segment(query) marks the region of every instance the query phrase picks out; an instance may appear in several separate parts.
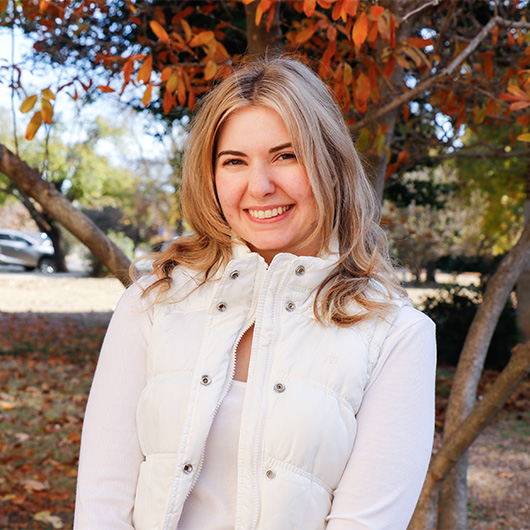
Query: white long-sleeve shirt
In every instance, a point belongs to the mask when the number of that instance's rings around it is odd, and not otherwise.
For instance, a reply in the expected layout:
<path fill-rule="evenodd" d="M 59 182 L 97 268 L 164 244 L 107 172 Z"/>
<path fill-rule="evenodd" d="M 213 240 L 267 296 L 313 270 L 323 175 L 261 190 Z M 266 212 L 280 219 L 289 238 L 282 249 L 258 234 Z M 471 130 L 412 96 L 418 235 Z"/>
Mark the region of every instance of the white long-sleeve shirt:
<path fill-rule="evenodd" d="M 358 430 L 351 457 L 335 492 L 331 511 L 328 517 L 328 530 L 355 529 L 384 529 L 395 530 L 406 527 L 414 509 L 425 476 L 432 443 L 434 419 L 435 346 L 432 324 L 411 307 L 403 307 L 385 340 L 357 416 Z M 150 328 L 150 318 L 147 311 L 140 316 L 128 301 L 127 293 L 122 299 L 112 319 L 101 353 L 84 422 L 79 471 L 74 530 L 117 529 L 132 529 L 132 515 L 139 464 L 143 459 L 138 442 L 136 428 L 136 405 L 146 379 L 146 349 Z M 235 505 L 229 506 L 235 498 L 236 480 L 227 480 L 225 469 L 231 457 L 225 450 L 228 445 L 237 453 L 237 445 L 226 440 L 237 440 L 239 426 L 236 412 L 244 394 L 237 382 L 219 409 L 207 442 L 203 470 L 184 506 L 182 528 L 208 530 L 234 528 Z M 223 496 L 226 500 L 222 510 L 213 514 L 207 491 L 219 491 L 225 489 Z M 113 438 L 113 444 L 107 444 L 101 433 Z M 119 484 L 113 479 L 116 475 L 122 478 Z M 107 447 L 120 447 L 119 451 Z"/>

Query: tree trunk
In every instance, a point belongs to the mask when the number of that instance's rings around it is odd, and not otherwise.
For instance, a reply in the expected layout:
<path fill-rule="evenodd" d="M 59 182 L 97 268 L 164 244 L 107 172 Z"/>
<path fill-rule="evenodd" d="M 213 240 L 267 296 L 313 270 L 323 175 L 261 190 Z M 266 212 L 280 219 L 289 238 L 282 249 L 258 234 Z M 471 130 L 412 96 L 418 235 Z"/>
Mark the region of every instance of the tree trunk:
<path fill-rule="evenodd" d="M 124 285 L 128 285 L 130 281 L 128 273 L 129 261 L 125 255 L 93 222 L 80 212 L 75 209 L 73 205 L 52 186 L 42 179 L 38 170 L 29 167 L 26 163 L 4 146 L 0 144 L 0 170 L 16 185 L 23 195 L 30 197 L 37 201 L 46 213 L 51 216 L 89 248 L 96 257 L 106 264 L 109 269 Z"/>
<path fill-rule="evenodd" d="M 433 508 L 437 490 L 441 482 L 458 459 L 471 444 L 502 407 L 517 386 L 530 371 L 530 340 L 524 344 L 520 344 L 513 350 L 510 361 L 476 407 L 466 418 L 457 431 L 445 440 L 441 448 L 431 460 L 426 478 L 419 501 L 409 526 L 409 530 L 426 530 L 434 528 L 435 522 L 434 518 L 435 512 Z"/>
<path fill-rule="evenodd" d="M 260 3 L 259 1 L 255 1 L 245 6 L 246 18 L 246 30 L 248 46 L 247 55 L 251 57 L 257 57 L 265 55 L 269 57 L 281 54 L 281 43 L 282 35 L 279 16 L 280 10 L 280 1 L 274 5 L 274 12 L 272 24 L 269 31 L 267 28 L 267 23 L 269 16 L 269 11 L 262 16 L 259 26 L 256 25 L 256 13 Z"/>
<path fill-rule="evenodd" d="M 40 212 L 29 198 L 23 195 L 23 194 L 12 181 L 13 191 L 13 196 L 22 203 L 40 230 L 48 235 L 52 242 L 54 249 L 54 257 L 58 272 L 68 272 L 63 245 L 63 239 L 60 229 L 52 218 L 44 212 Z"/>
<path fill-rule="evenodd" d="M 530 257 L 530 223 L 527 223 L 519 241 L 501 263 L 497 272 L 488 282 L 483 302 L 479 308 L 468 333 L 457 368 L 447 410 L 444 428 L 444 438 L 455 432 L 464 418 L 473 408 L 475 402 L 477 389 L 487 352 L 495 327 L 509 295 Z M 449 528 L 456 528 L 464 530 L 467 528 L 467 459 L 465 456 L 455 467 L 443 484 L 440 496 L 438 528 L 442 530 Z"/>
<path fill-rule="evenodd" d="M 525 267 L 518 280 L 516 289 L 517 305 L 518 324 L 525 340 L 530 340 L 530 257 L 526 262 Z M 526 190 L 526 199 L 524 209 L 524 216 L 526 225 L 530 220 L 530 156 L 527 163 L 526 182 L 525 186 Z"/>
<path fill-rule="evenodd" d="M 426 282 L 428 283 L 435 284 L 436 282 L 436 274 L 435 276 L 436 268 L 436 262 L 434 261 L 429 261 L 426 265 Z"/>
<path fill-rule="evenodd" d="M 530 254 L 530 223 L 527 224 L 521 236 L 516 244 L 502 261 L 496 273 L 490 278 L 485 291 L 483 300 L 473 320 L 463 348 L 455 375 L 446 415 L 442 448 L 448 443 L 452 435 L 460 430 L 465 432 L 468 427 L 463 422 L 473 409 L 476 399 L 476 393 L 486 354 L 495 328 L 506 301 Z M 466 456 L 456 464 L 455 469 L 462 468 L 457 474 L 452 473 L 445 480 L 447 494 L 456 500 L 441 505 L 450 512 L 442 515 L 440 508 L 438 527 L 445 529 L 461 529 L 466 527 L 467 521 L 466 512 L 457 512 L 455 507 L 461 508 L 467 503 L 466 482 Z M 431 480 L 429 488 L 424 487 L 413 521 L 413 528 L 425 530 L 433 527 L 429 524 L 434 520 L 435 504 L 441 478 L 434 481 L 428 476 L 427 481 Z"/>

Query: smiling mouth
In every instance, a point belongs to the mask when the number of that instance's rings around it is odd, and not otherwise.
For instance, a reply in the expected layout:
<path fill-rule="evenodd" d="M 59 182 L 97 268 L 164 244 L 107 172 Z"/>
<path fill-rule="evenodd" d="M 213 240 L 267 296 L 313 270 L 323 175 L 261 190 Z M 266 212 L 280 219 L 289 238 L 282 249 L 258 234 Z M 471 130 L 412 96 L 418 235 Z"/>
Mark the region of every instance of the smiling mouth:
<path fill-rule="evenodd" d="M 287 206 L 276 208 L 264 210 L 254 210 L 248 209 L 247 211 L 251 217 L 258 219 L 268 219 L 276 217 L 286 212 L 293 206 L 291 205 Z"/>

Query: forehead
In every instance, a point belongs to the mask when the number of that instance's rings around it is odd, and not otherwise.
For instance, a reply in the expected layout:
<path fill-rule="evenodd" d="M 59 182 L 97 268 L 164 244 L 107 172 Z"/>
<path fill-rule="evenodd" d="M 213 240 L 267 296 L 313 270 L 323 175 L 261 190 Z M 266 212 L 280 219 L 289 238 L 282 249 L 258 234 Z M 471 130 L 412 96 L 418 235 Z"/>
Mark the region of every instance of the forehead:
<path fill-rule="evenodd" d="M 265 142 L 278 143 L 278 141 L 290 141 L 290 134 L 284 121 L 277 111 L 269 107 L 257 106 L 251 106 L 235 110 L 226 118 L 220 127 L 217 136 L 217 147 L 234 142 L 247 144 L 251 144 Z"/>

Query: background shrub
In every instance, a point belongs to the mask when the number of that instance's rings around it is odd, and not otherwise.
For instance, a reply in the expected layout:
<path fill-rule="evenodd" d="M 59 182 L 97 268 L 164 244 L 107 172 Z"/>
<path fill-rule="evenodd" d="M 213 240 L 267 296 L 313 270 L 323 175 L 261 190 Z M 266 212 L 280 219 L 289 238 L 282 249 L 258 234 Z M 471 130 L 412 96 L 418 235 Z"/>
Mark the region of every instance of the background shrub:
<path fill-rule="evenodd" d="M 437 294 L 424 300 L 423 311 L 433 319 L 437 326 L 438 364 L 454 366 L 457 364 L 465 339 L 473 318 L 482 299 L 482 293 L 478 288 L 456 286 L 449 289 L 440 290 Z M 522 340 L 517 325 L 515 308 L 510 298 L 501 314 L 488 351 L 485 363 L 486 368 L 500 370 L 506 366 L 511 354 L 511 349 Z"/>

